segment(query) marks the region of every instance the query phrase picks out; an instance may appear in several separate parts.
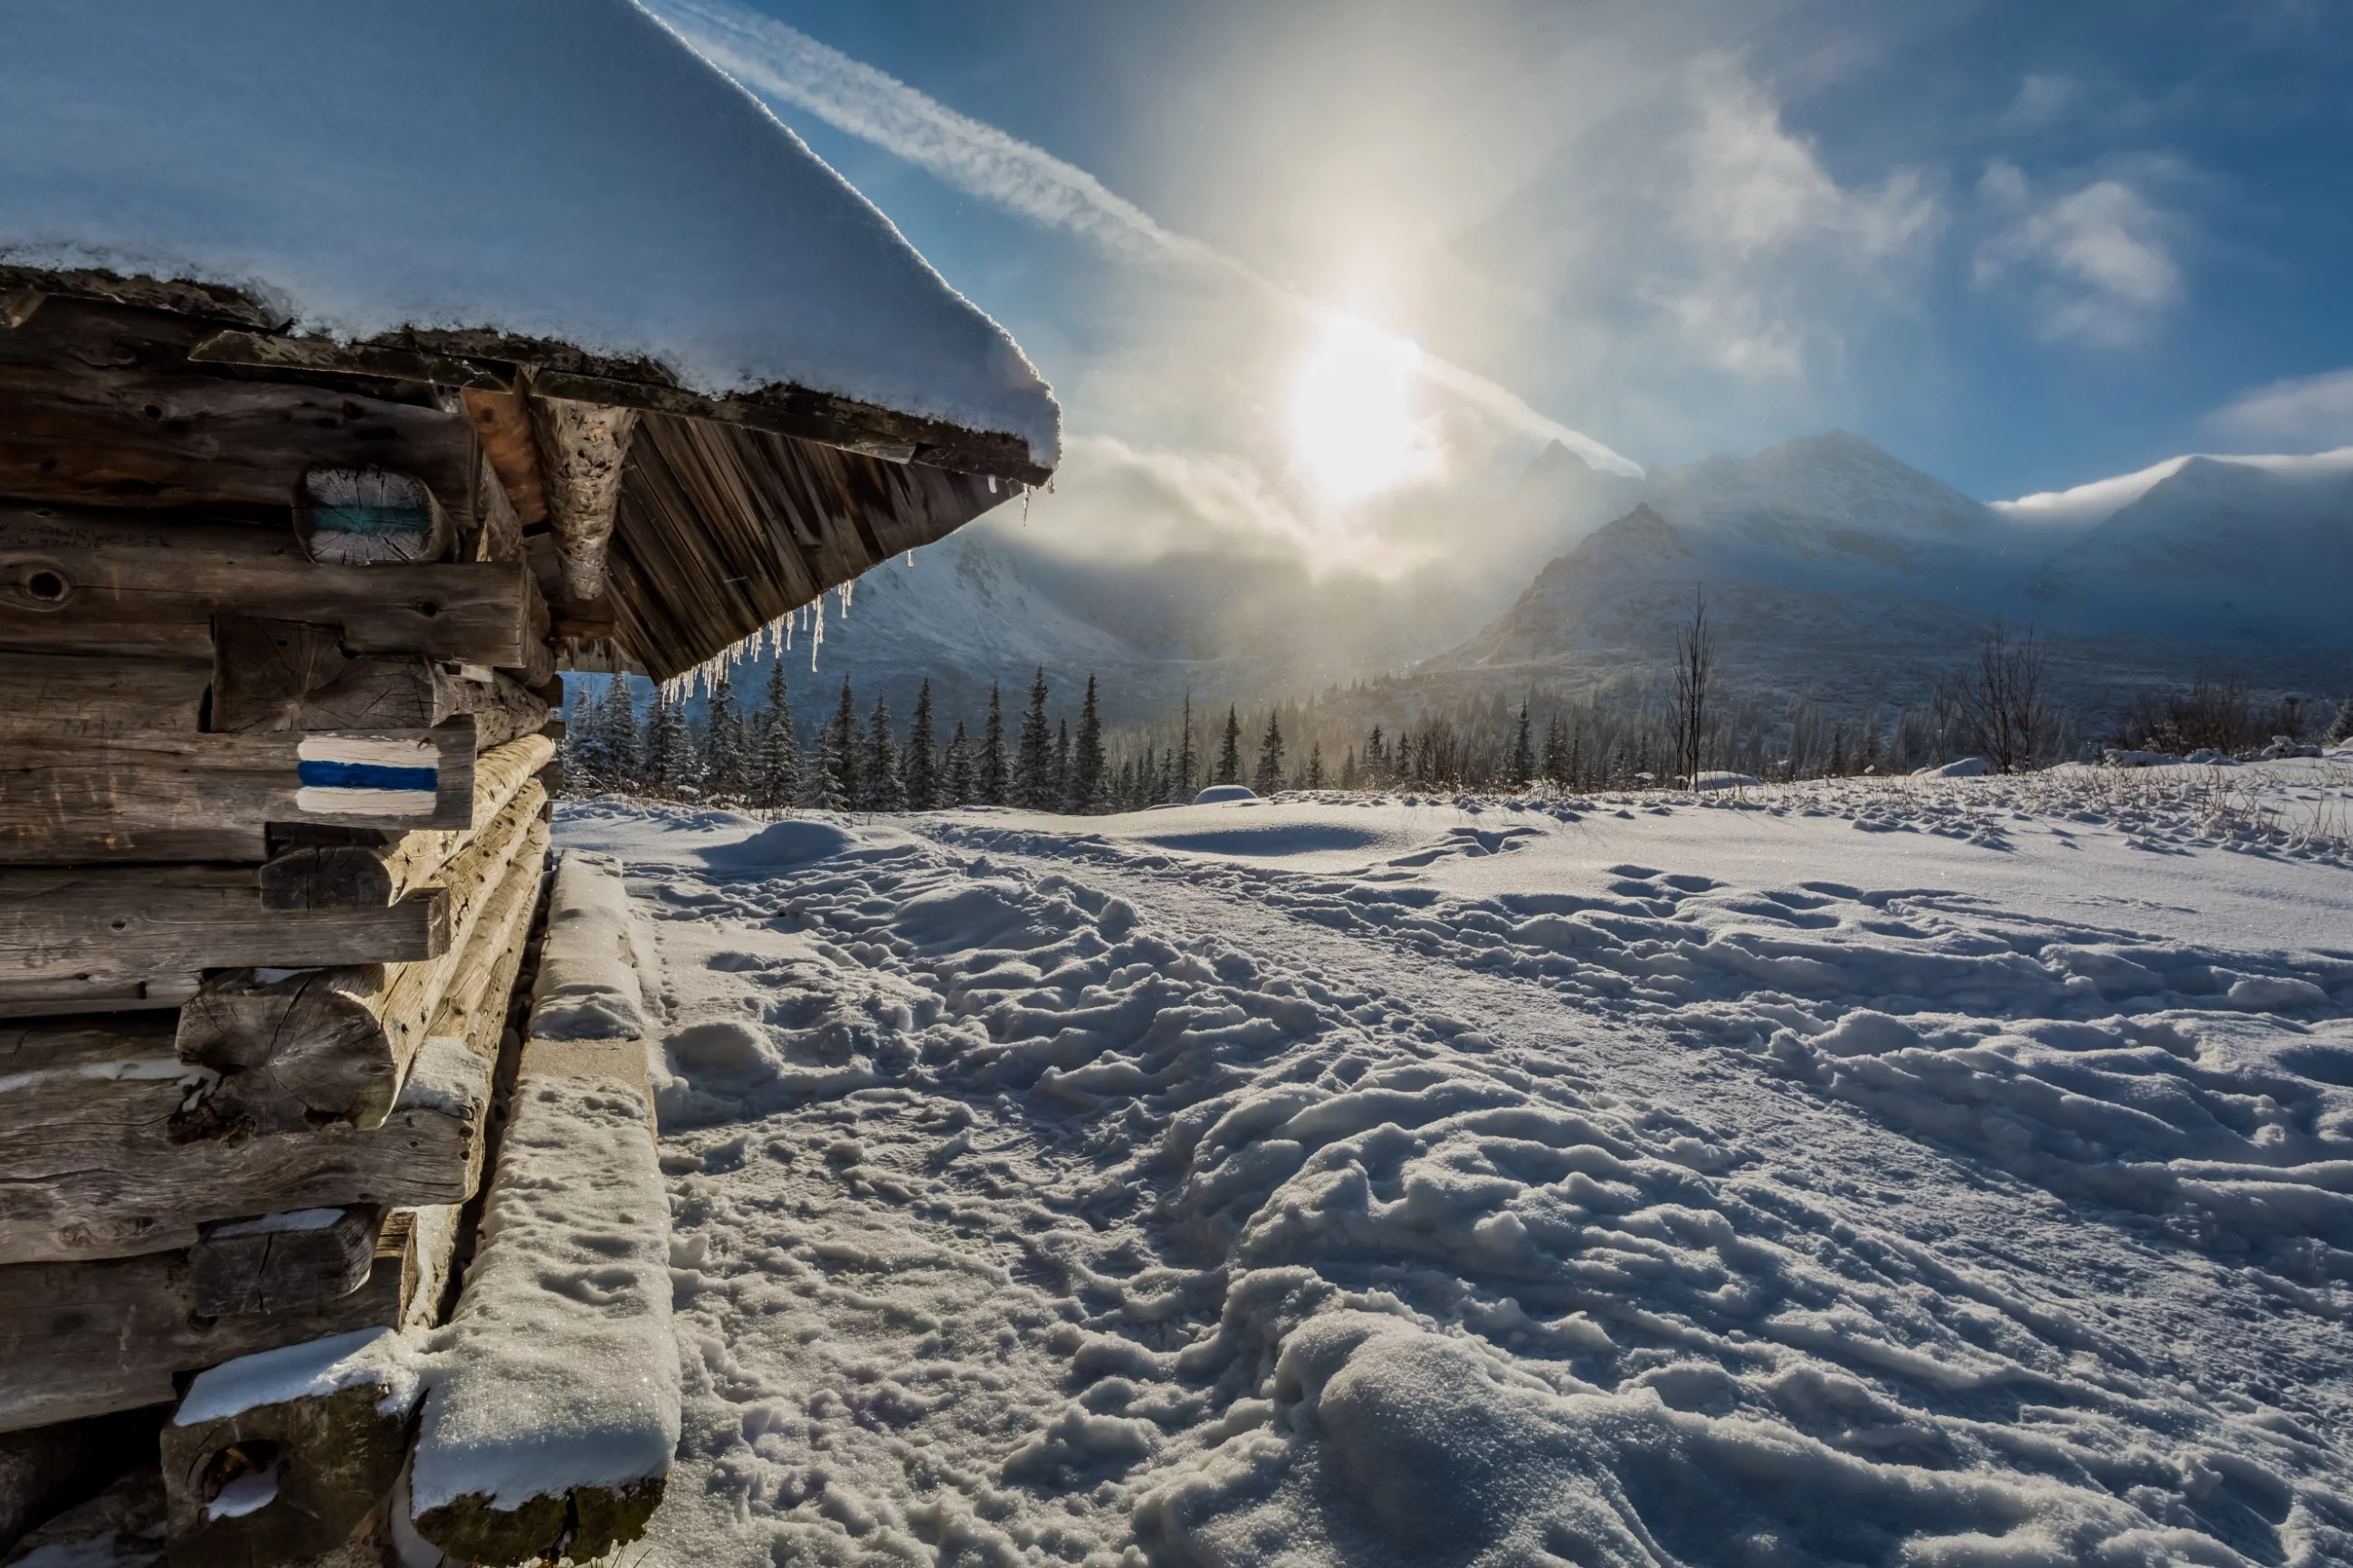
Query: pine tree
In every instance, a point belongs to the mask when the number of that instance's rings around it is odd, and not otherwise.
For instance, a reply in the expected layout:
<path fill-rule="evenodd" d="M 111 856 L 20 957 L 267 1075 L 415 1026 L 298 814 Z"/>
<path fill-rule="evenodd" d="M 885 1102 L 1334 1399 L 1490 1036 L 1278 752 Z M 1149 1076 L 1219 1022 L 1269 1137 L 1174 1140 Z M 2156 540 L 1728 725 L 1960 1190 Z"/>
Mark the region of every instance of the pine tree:
<path fill-rule="evenodd" d="M 1512 790 L 1525 790 L 1533 780 L 1535 767 L 1529 708 L 1525 700 L 1519 710 L 1513 746 L 1506 767 L 1505 782 Z"/>
<path fill-rule="evenodd" d="M 891 721 L 886 700 L 878 696 L 871 717 L 861 774 L 864 785 L 863 808 L 870 811 L 892 812 L 906 810 L 907 797 L 898 749 L 892 734 Z"/>
<path fill-rule="evenodd" d="M 1084 815 L 1102 811 L 1106 806 L 1107 764 L 1099 714 L 1096 677 L 1089 674 L 1070 775 L 1070 792 L 1075 810 Z"/>
<path fill-rule="evenodd" d="M 1381 728 L 1377 723 L 1371 731 L 1365 748 L 1363 763 L 1366 783 L 1376 788 L 1384 786 L 1390 778 L 1390 761 Z"/>
<path fill-rule="evenodd" d="M 1229 717 L 1224 730 L 1214 782 L 1219 784 L 1232 784 L 1240 782 L 1240 746 L 1241 731 L 1236 710 L 1229 705 Z"/>
<path fill-rule="evenodd" d="M 855 701 L 849 679 L 845 676 L 838 708 L 825 737 L 832 778 L 831 794 L 837 795 L 842 803 L 840 809 L 855 809 L 862 799 L 860 727 L 855 711 Z"/>
<path fill-rule="evenodd" d="M 2348 697 L 2339 707 L 2323 738 L 2324 743 L 2335 745 L 2353 741 L 2353 697 Z"/>
<path fill-rule="evenodd" d="M 1003 721 L 1000 688 L 993 681 L 974 790 L 978 803 L 1001 806 L 1009 803 L 1009 771 Z"/>
<path fill-rule="evenodd" d="M 1559 713 L 1556 713 L 1548 720 L 1540 766 L 1541 776 L 1555 784 L 1565 786 L 1569 784 L 1571 769 L 1570 753 L 1566 722 Z"/>
<path fill-rule="evenodd" d="M 1284 746 L 1276 714 L 1271 710 L 1253 780 L 1253 788 L 1260 795 L 1270 795 L 1280 790 L 1282 781 L 1281 767 Z"/>
<path fill-rule="evenodd" d="M 609 679 L 597 706 L 597 716 L 594 724 L 604 760 L 604 787 L 626 792 L 638 788 L 643 780 L 644 756 L 628 676 L 617 672 Z"/>
<path fill-rule="evenodd" d="M 759 721 L 754 752 L 751 796 L 754 804 L 771 810 L 793 805 L 800 792 L 800 761 L 781 657 L 771 665 L 766 684 L 765 703 Z"/>
<path fill-rule="evenodd" d="M 921 682 L 903 761 L 905 808 L 919 811 L 930 810 L 940 805 L 940 782 L 934 740 L 933 703 L 929 679 Z"/>
<path fill-rule="evenodd" d="M 1339 779 L 1339 786 L 1342 790 L 1353 792 L 1358 789 L 1361 784 L 1361 775 L 1355 748 L 1351 745 L 1345 752 Z"/>
<path fill-rule="evenodd" d="M 1173 787 L 1165 793 L 1166 798 L 1173 801 L 1189 801 L 1197 791 L 1196 780 L 1200 767 L 1194 742 L 1189 691 L 1184 700 L 1180 743 L 1173 765 Z"/>
<path fill-rule="evenodd" d="M 808 808 L 839 812 L 849 809 L 849 803 L 841 789 L 842 769 L 836 745 L 834 724 L 828 722 L 819 728 L 818 743 L 808 766 L 803 770 L 801 804 Z"/>
<path fill-rule="evenodd" d="M 694 795 L 698 781 L 694 748 L 685 714 L 683 700 L 664 695 L 658 688 L 655 705 L 647 717 L 647 781 L 652 792 L 662 795 Z"/>
<path fill-rule="evenodd" d="M 1029 810 L 1052 810 L 1060 804 L 1053 776 L 1052 738 L 1045 709 L 1050 689 L 1040 667 L 1029 690 L 1029 704 L 1024 715 L 1014 763 L 1012 785 L 1015 803 Z"/>
<path fill-rule="evenodd" d="M 742 801 L 748 795 L 752 772 L 750 747 L 742 715 L 735 703 L 731 681 L 723 670 L 715 683 L 709 700 L 702 760 L 702 790 L 706 798 L 723 801 Z"/>
<path fill-rule="evenodd" d="M 586 684 L 575 688 L 565 721 L 565 734 L 562 751 L 564 774 L 571 793 L 592 794 L 610 786 L 607 780 L 607 771 L 594 710 L 591 707 Z"/>
<path fill-rule="evenodd" d="M 1072 774 L 1072 751 L 1071 737 L 1067 719 L 1058 721 L 1058 736 L 1053 754 L 1049 789 L 1053 804 L 1049 809 L 1064 812 L 1074 810 L 1071 797 L 1071 781 Z"/>
<path fill-rule="evenodd" d="M 1319 740 L 1311 744 L 1310 757 L 1303 777 L 1303 786 L 1309 790 L 1319 790 L 1324 787 L 1324 775 Z"/>
<path fill-rule="evenodd" d="M 960 808 L 975 803 L 976 785 L 975 762 L 965 725 L 960 720 L 947 748 L 942 771 L 943 805 Z"/>

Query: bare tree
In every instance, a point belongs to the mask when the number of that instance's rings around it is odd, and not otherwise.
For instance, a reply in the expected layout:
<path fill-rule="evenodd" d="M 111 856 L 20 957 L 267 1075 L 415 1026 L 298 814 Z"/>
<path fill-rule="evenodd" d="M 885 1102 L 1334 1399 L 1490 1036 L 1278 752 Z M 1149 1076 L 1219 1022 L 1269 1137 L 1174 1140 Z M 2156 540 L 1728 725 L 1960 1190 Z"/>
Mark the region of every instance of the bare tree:
<path fill-rule="evenodd" d="M 1976 668 L 1963 672 L 1949 695 L 1951 708 L 1967 742 L 2003 773 L 2025 771 L 2046 760 L 2054 737 L 2055 724 L 2045 677 L 2045 647 L 2030 630 L 2015 639 L 1997 622 L 1981 646 Z"/>
<path fill-rule="evenodd" d="M 1707 708 L 1713 670 L 1713 634 L 1707 621 L 1704 590 L 1695 589 L 1692 617 L 1677 633 L 1674 710 L 1674 770 L 1685 782 L 1694 782 L 1704 765 L 1708 721 Z"/>

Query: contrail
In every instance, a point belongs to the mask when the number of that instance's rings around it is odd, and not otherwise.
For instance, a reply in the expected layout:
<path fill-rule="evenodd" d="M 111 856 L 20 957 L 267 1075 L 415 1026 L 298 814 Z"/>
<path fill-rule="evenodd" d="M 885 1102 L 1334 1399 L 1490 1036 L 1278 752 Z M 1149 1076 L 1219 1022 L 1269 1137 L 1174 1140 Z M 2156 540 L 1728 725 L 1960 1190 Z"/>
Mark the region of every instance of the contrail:
<path fill-rule="evenodd" d="M 1168 228 L 1079 167 L 940 103 L 896 79 L 733 0 L 638 0 L 640 5 L 701 55 L 772 106 L 795 107 L 926 170 L 945 183 L 1039 224 L 1082 235 L 1117 255 L 1135 259 L 1166 259 L 1207 267 L 1242 280 L 1288 309 L 1323 323 L 1340 314 L 1204 242 Z M 1560 442 L 1597 468 L 1639 477 L 1642 468 L 1604 445 L 1541 414 L 1515 394 L 1487 378 L 1425 353 L 1418 360 L 1419 374 L 1525 435 Z"/>

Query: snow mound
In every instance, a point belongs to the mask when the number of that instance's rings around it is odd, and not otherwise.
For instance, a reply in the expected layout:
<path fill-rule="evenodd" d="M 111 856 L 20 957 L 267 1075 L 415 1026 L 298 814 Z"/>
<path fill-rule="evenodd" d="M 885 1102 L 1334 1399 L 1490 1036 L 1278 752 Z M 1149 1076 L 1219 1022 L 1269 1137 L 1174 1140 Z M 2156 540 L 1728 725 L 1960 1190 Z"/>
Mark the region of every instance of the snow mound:
<path fill-rule="evenodd" d="M 715 867 L 733 868 L 793 866 L 833 857 L 849 849 L 860 842 L 855 833 L 838 824 L 828 820 L 795 818 L 771 824 L 744 839 L 702 851 L 702 859 Z"/>
<path fill-rule="evenodd" d="M 1198 805 L 1255 802 L 1258 798 L 1254 791 L 1248 786 L 1237 784 L 1212 784 L 1198 792 L 1193 804 Z"/>
<path fill-rule="evenodd" d="M 1050 394 L 1003 330 L 948 287 L 887 219 L 745 92 L 627 0 L 420 0 L 392 7 L 290 6 L 244 0 L 193 7 L 145 0 L 94 11 L 67 0 L 36 0 L 14 8 L 0 72 L 0 260 L 47 268 L 90 268 L 227 285 L 269 301 L 300 331 L 362 340 L 406 327 L 490 330 L 569 343 L 603 357 L 657 361 L 691 389 L 716 396 L 785 383 L 1024 439 L 1039 466 L 1058 461 L 1060 418 Z"/>

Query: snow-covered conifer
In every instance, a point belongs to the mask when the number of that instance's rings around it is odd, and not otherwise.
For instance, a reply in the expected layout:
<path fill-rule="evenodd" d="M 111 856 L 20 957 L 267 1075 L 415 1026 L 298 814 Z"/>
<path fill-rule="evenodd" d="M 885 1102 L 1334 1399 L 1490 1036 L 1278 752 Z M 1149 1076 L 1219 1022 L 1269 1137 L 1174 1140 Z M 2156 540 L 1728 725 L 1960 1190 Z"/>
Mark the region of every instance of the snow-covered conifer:
<path fill-rule="evenodd" d="M 656 701 L 647 719 L 646 781 L 650 791 L 659 795 L 691 795 L 696 794 L 699 777 L 694 746 L 681 699 L 666 696 L 657 688 Z"/>
<path fill-rule="evenodd" d="M 976 781 L 974 757 L 965 725 L 960 720 L 945 752 L 941 775 L 942 805 L 959 807 L 975 804 Z"/>
<path fill-rule="evenodd" d="M 1197 791 L 1196 782 L 1199 772 L 1199 760 L 1195 747 L 1189 693 L 1185 696 L 1179 745 L 1173 762 L 1173 784 L 1164 792 L 1164 798 L 1172 801 L 1189 801 Z"/>
<path fill-rule="evenodd" d="M 1514 740 L 1506 765 L 1505 781 L 1508 787 L 1514 790 L 1525 789 L 1534 780 L 1535 770 L 1531 719 L 1528 704 L 1525 700 L 1519 709 Z"/>
<path fill-rule="evenodd" d="M 1053 775 L 1053 742 L 1046 710 L 1049 687 L 1040 667 L 1029 690 L 1029 703 L 1024 714 L 1013 764 L 1012 791 L 1015 803 L 1030 810 L 1052 810 L 1059 805 L 1059 794 Z"/>
<path fill-rule="evenodd" d="M 902 763 L 906 810 L 929 810 L 940 805 L 939 773 L 934 730 L 934 713 L 930 681 L 926 678 L 920 686 Z"/>
<path fill-rule="evenodd" d="M 1104 809 L 1109 781 L 1106 776 L 1107 762 L 1102 735 L 1096 677 L 1090 673 L 1068 777 L 1068 790 L 1074 810 L 1085 815 Z"/>
<path fill-rule="evenodd" d="M 833 793 L 843 802 L 840 809 L 854 809 L 862 799 L 860 756 L 861 738 L 855 710 L 855 701 L 849 679 L 845 677 L 837 710 L 828 728 L 827 738 Z"/>
<path fill-rule="evenodd" d="M 1052 803 L 1047 809 L 1068 812 L 1074 809 L 1071 796 L 1071 782 L 1072 775 L 1072 742 L 1068 720 L 1058 721 L 1058 734 L 1052 756 L 1049 790 Z"/>
<path fill-rule="evenodd" d="M 1214 781 L 1221 785 L 1240 783 L 1240 728 L 1236 709 L 1229 705 L 1229 716 L 1224 729 Z"/>
<path fill-rule="evenodd" d="M 1260 795 L 1270 795 L 1280 790 L 1282 784 L 1282 765 L 1284 744 L 1276 713 L 1271 710 L 1266 730 L 1262 737 L 1259 758 L 1253 779 L 1253 788 Z"/>
<path fill-rule="evenodd" d="M 628 675 L 617 673 L 608 679 L 597 705 L 595 725 L 604 764 L 603 787 L 628 792 L 641 786 L 645 760 Z"/>
<path fill-rule="evenodd" d="M 1324 774 L 1321 753 L 1320 741 L 1312 742 L 1309 758 L 1302 778 L 1303 787 L 1309 790 L 1319 790 L 1324 787 Z"/>
<path fill-rule="evenodd" d="M 886 700 L 878 695 L 870 721 L 861 775 L 864 790 L 862 808 L 871 811 L 904 811 L 907 806 L 907 796 L 898 748 L 892 733 L 890 715 Z"/>
<path fill-rule="evenodd" d="M 1554 784 L 1566 786 L 1570 781 L 1569 745 L 1566 720 L 1556 711 L 1548 720 L 1539 766 L 1540 775 Z"/>
<path fill-rule="evenodd" d="M 607 787 L 601 740 L 596 727 L 596 716 L 585 684 L 575 688 L 566 713 L 565 739 L 561 752 L 564 773 L 570 791 L 590 795 Z"/>
<path fill-rule="evenodd" d="M 799 795 L 800 759 L 781 657 L 772 662 L 766 684 L 765 703 L 760 718 L 754 760 L 752 796 L 755 804 L 772 809 L 793 805 Z"/>
<path fill-rule="evenodd" d="M 975 783 L 975 798 L 981 804 L 1004 806 L 1010 797 L 1010 773 L 1003 721 L 1000 688 L 993 681 Z"/>
<path fill-rule="evenodd" d="M 732 802 L 744 800 L 749 794 L 753 763 L 746 730 L 728 677 L 723 669 L 712 688 L 708 706 L 701 763 L 701 790 L 705 798 Z"/>

